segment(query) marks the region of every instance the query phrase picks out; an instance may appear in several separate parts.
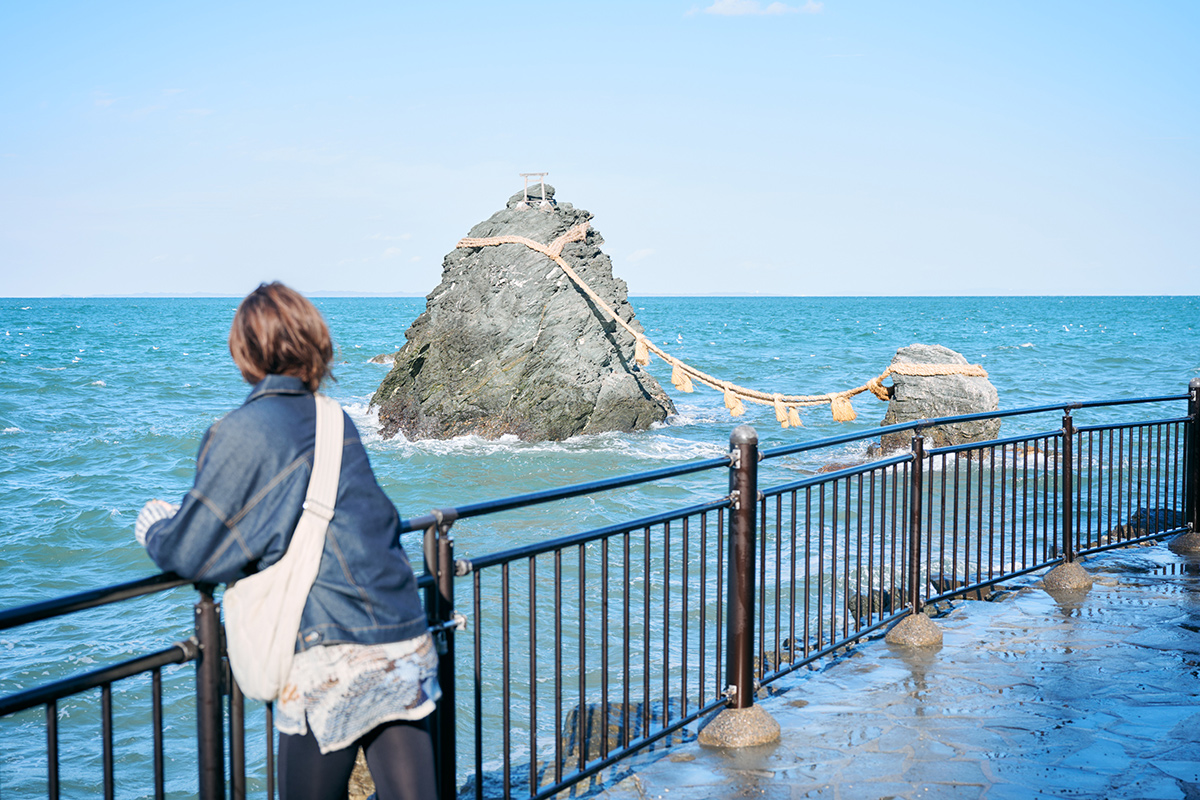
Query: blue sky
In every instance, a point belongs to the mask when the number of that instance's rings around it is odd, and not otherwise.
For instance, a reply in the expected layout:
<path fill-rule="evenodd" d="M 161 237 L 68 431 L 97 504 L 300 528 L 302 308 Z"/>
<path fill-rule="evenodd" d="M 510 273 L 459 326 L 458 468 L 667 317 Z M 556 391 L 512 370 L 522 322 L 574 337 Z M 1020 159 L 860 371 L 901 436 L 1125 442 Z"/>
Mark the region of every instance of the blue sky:
<path fill-rule="evenodd" d="M 4 4 L 0 18 L 0 293 L 9 296 L 159 292 L 244 294 L 261 280 L 280 279 L 306 291 L 427 293 L 438 283 L 442 258 L 465 233 L 523 186 L 519 172 L 548 171 L 561 199 L 591 211 L 615 268 L 634 294 L 758 293 L 796 295 L 1031 294 L 1200 294 L 1200 2 L 763 2 L 712 2 L 307 4 L 113 3 Z"/>

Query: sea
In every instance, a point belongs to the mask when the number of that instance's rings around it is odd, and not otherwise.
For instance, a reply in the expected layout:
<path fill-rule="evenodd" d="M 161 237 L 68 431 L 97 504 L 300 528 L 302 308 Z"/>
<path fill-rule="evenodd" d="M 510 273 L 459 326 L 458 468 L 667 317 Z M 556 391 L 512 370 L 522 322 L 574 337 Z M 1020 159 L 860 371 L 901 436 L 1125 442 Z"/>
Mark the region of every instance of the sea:
<path fill-rule="evenodd" d="M 150 575 L 157 571 L 133 537 L 134 520 L 144 501 L 156 497 L 178 502 L 191 485 L 199 439 L 213 422 L 243 401 L 249 389 L 230 359 L 225 341 L 238 298 L 1 298 L 0 308 L 0 607 L 5 609 Z M 987 369 L 1003 410 L 1085 400 L 1185 394 L 1189 380 L 1200 377 L 1200 297 L 1166 297 L 632 297 L 635 313 L 651 339 L 674 356 L 727 381 L 771 392 L 816 394 L 859 386 L 885 369 L 898 348 L 915 343 L 944 345 Z M 754 425 L 765 448 L 877 427 L 887 407 L 868 392 L 855 397 L 856 421 L 835 423 L 827 406 L 802 411 L 803 427 L 781 429 L 771 408 L 749 405 L 745 416 L 731 419 L 716 391 L 677 392 L 670 384 L 670 366 L 656 359 L 647 367 L 672 396 L 677 412 L 651 431 L 592 435 L 541 443 L 463 437 L 439 442 L 381 437 L 370 398 L 390 367 L 371 360 L 401 348 L 406 329 L 424 308 L 424 298 L 315 298 L 336 343 L 335 379 L 326 390 L 347 409 L 361 433 L 380 483 L 402 516 L 721 455 L 736 424 Z M 184 589 L 0 632 L 0 696 L 155 650 L 191 634 L 193 591 Z M 722 474 L 629 490 L 505 517 L 487 524 L 456 525 L 456 553 L 466 558 L 562 535 L 723 494 Z M 150 797 L 149 680 L 131 679 L 113 686 L 118 797 Z M 101 779 L 99 692 L 90 692 L 58 704 L 63 797 L 95 795 Z M 0 720 L 0 797 L 44 796 L 46 776 L 44 711 L 35 709 Z M 196 785 L 190 666 L 165 668 L 168 796 L 192 796 Z M 866 457 L 866 443 L 855 443 L 792 459 L 780 468 L 794 476 Z M 1056 429 L 1056 415 L 1006 419 L 1004 434 Z M 250 763 L 261 761 L 261 722 L 251 724 Z M 413 559 L 420 564 L 420 539 L 405 539 Z"/>

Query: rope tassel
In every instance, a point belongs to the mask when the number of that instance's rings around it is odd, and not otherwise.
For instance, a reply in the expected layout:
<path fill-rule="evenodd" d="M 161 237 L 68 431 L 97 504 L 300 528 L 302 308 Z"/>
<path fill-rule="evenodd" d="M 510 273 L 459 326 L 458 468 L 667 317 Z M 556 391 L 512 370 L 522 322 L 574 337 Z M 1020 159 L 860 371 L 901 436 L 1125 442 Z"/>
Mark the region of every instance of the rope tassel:
<path fill-rule="evenodd" d="M 831 408 L 834 421 L 844 422 L 856 419 L 856 414 L 853 409 L 849 398 L 844 395 L 835 395 L 831 401 Z"/>
<path fill-rule="evenodd" d="M 691 380 L 681 367 L 679 361 L 672 361 L 673 367 L 671 379 L 672 384 L 680 391 L 686 393 L 691 393 L 695 390 Z"/>
<path fill-rule="evenodd" d="M 732 389 L 729 384 L 726 384 L 724 394 L 724 402 L 731 415 L 735 417 L 745 414 L 745 409 L 740 399 Z"/>
<path fill-rule="evenodd" d="M 790 426 L 796 428 L 803 427 L 800 417 L 796 408 L 793 406 L 787 409 L 788 422 Z"/>
<path fill-rule="evenodd" d="M 784 428 L 788 428 L 790 424 L 787 412 L 784 407 L 781 400 L 782 394 L 776 393 L 773 400 L 774 409 L 777 422 Z"/>
<path fill-rule="evenodd" d="M 636 338 L 634 361 L 638 366 L 647 366 L 650 362 L 650 355 L 648 345 L 644 337 L 640 336 Z"/>

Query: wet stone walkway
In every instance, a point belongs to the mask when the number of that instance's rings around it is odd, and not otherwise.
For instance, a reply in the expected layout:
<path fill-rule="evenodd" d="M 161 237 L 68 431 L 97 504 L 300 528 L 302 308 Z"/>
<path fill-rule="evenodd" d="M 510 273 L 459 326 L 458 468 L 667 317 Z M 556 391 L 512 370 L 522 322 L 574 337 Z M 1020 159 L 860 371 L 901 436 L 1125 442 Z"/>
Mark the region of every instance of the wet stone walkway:
<path fill-rule="evenodd" d="M 945 635 L 941 648 L 925 651 L 894 648 L 878 637 L 861 644 L 850 654 L 781 680 L 780 692 L 760 702 L 783 727 L 779 744 L 739 751 L 706 749 L 693 740 L 639 755 L 581 794 L 612 800 L 728 798 L 1017 798 L 1060 797 L 1117 798 L 1200 798 L 1200 561 L 1178 557 L 1161 544 L 1093 556 L 1082 562 L 1097 582 L 1089 594 L 1062 602 L 1041 591 L 1037 577 L 1013 583 L 999 601 L 954 601 L 937 620 Z"/>

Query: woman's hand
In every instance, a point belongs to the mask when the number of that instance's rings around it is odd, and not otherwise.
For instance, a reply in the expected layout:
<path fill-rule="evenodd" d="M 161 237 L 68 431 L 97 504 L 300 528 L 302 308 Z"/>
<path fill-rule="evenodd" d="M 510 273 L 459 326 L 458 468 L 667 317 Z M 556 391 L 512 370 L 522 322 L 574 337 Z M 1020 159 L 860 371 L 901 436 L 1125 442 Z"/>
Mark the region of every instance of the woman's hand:
<path fill-rule="evenodd" d="M 146 503 L 140 512 L 135 523 L 135 537 L 140 545 L 145 546 L 147 532 L 151 525 L 158 521 L 172 517 L 180 507 L 158 499 L 153 499 Z"/>

